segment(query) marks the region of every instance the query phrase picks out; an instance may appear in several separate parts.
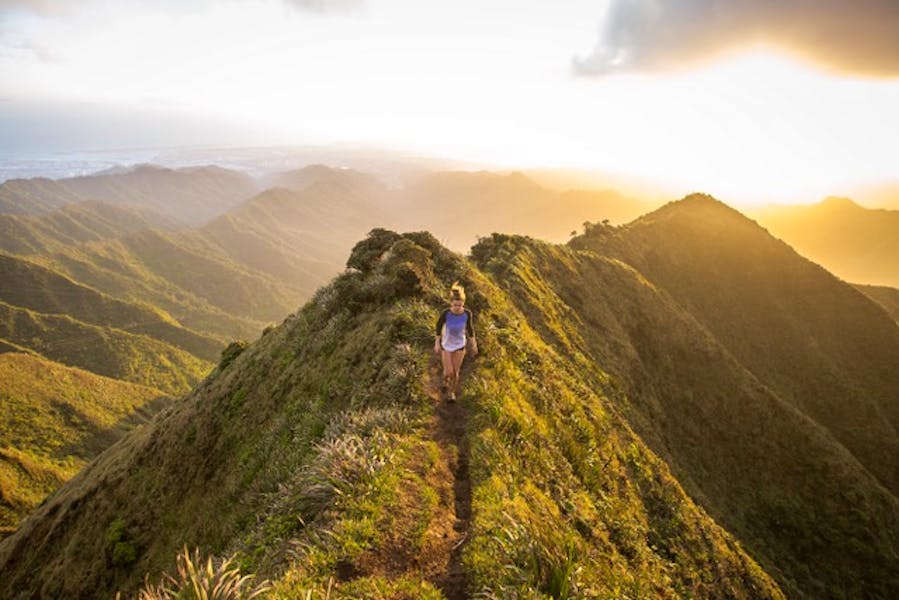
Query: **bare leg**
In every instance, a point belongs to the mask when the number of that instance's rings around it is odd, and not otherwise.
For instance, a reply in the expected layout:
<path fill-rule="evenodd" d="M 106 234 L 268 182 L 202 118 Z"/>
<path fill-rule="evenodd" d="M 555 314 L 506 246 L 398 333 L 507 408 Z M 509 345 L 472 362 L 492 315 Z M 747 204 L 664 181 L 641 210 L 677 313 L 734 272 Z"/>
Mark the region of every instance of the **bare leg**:
<path fill-rule="evenodd" d="M 452 386 L 451 390 L 454 395 L 460 378 L 461 367 L 466 351 L 462 349 L 451 354 L 451 358 L 453 375 Z"/>
<path fill-rule="evenodd" d="M 446 388 L 445 392 L 448 393 L 452 384 L 452 379 L 454 371 L 453 368 L 452 353 L 442 349 L 441 354 L 443 369 L 443 381 Z"/>

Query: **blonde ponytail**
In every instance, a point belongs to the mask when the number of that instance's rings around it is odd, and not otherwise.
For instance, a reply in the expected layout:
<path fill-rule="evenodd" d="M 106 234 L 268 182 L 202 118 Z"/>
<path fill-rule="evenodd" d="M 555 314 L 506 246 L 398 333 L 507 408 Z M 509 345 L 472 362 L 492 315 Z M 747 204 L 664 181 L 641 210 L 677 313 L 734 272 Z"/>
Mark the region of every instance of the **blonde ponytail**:
<path fill-rule="evenodd" d="M 452 284 L 450 292 L 450 300 L 460 300 L 464 302 L 466 298 L 464 288 L 457 281 Z"/>

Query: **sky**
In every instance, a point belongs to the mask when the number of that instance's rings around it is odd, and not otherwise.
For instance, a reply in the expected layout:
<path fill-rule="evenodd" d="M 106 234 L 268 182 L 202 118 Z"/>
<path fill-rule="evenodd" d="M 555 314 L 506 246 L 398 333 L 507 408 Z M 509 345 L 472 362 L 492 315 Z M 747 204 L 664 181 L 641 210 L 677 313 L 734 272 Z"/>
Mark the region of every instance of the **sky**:
<path fill-rule="evenodd" d="M 0 152 L 9 155 L 87 149 L 177 145 L 251 145 L 357 143 L 479 162 L 508 168 L 570 167 L 643 178 L 682 193 L 701 190 L 738 204 L 815 200 L 899 177 L 899 3 L 894 0 L 569 0 L 544 1 L 254 0 L 79 0 L 0 0 Z"/>

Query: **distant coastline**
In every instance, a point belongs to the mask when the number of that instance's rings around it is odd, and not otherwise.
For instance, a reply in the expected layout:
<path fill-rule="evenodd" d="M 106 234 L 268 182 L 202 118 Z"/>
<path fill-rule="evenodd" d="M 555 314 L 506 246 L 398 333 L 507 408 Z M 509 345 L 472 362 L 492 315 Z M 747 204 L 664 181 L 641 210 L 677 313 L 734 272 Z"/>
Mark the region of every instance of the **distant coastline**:
<path fill-rule="evenodd" d="M 0 155 L 0 183 L 13 179 L 24 179 L 42 177 L 53 179 L 58 179 L 88 175 L 111 168 L 131 166 L 138 163 L 156 162 L 160 149 L 136 150 L 83 151 L 35 154 Z"/>

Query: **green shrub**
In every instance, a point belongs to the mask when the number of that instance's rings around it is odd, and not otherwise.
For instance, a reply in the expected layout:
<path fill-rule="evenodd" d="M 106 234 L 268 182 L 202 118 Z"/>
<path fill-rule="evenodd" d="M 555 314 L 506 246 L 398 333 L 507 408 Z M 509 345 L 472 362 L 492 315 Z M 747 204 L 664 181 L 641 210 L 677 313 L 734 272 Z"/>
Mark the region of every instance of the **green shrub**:
<path fill-rule="evenodd" d="M 112 564 L 116 566 L 124 566 L 133 563 L 137 558 L 138 551 L 133 542 L 128 538 L 127 525 L 124 519 L 120 518 L 116 518 L 111 522 L 107 528 L 105 536 L 107 544 L 107 549 Z"/>
<path fill-rule="evenodd" d="M 365 273 L 372 271 L 379 263 L 383 255 L 401 236 L 395 232 L 381 228 L 377 228 L 370 231 L 367 237 L 355 245 L 346 264 L 347 268 L 356 269 Z"/>
<path fill-rule="evenodd" d="M 222 351 L 218 369 L 222 370 L 226 369 L 248 346 L 247 342 L 243 340 L 237 340 L 232 342 Z"/>

